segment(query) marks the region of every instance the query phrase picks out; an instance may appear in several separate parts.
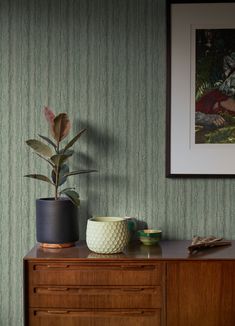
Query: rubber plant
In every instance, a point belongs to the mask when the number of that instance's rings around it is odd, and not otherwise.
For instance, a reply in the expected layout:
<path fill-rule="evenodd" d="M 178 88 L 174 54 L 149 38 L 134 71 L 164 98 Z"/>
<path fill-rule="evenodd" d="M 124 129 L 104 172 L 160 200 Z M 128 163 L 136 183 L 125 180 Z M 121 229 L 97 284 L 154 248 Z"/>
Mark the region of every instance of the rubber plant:
<path fill-rule="evenodd" d="M 50 177 L 40 174 L 28 174 L 24 176 L 48 183 L 54 187 L 54 196 L 55 200 L 59 200 L 62 194 L 66 196 L 77 206 L 80 204 L 79 195 L 73 188 L 65 188 L 59 191 L 59 189 L 67 180 L 71 176 L 96 172 L 96 170 L 78 170 L 70 171 L 68 163 L 69 158 L 74 154 L 72 147 L 86 130 L 87 129 L 83 129 L 65 145 L 62 146 L 61 143 L 69 134 L 71 127 L 71 123 L 66 113 L 61 113 L 56 116 L 50 108 L 44 107 L 44 113 L 45 117 L 49 124 L 50 132 L 53 140 L 43 135 L 38 135 L 43 141 L 35 139 L 30 139 L 26 141 L 27 145 L 33 149 L 37 155 L 49 164 L 51 168 L 51 173 Z"/>

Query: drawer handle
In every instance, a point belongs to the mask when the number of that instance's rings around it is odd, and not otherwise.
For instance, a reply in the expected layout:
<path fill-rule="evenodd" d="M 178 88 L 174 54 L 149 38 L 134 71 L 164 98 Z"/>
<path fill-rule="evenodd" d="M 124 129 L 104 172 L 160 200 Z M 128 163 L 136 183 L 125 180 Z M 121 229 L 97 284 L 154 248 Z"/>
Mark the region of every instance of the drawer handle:
<path fill-rule="evenodd" d="M 48 263 L 47 268 L 51 269 L 49 268 L 61 268 L 62 269 L 70 267 L 68 266 L 70 265 L 60 264 L 49 264 Z"/>
<path fill-rule="evenodd" d="M 34 313 L 35 316 L 46 315 L 65 315 L 70 316 L 87 317 L 91 318 L 89 317 L 101 316 L 111 316 L 109 317 L 126 316 L 154 316 L 156 312 L 156 311 L 139 310 L 135 311 L 111 311 L 113 310 L 107 311 L 99 311 L 91 310 L 93 311 L 87 310 L 78 311 L 54 310 L 40 311 L 35 310 Z"/>
<path fill-rule="evenodd" d="M 139 310 L 141 311 L 130 311 L 124 312 L 126 311 L 121 311 L 117 313 L 118 315 L 133 316 L 152 316 L 156 313 L 152 311 L 143 311 Z"/>
<path fill-rule="evenodd" d="M 129 288 L 127 289 L 121 289 L 125 292 L 139 292 L 144 290 L 141 288 Z"/>
<path fill-rule="evenodd" d="M 51 311 L 47 311 L 47 313 L 52 314 L 61 314 L 59 315 L 63 314 L 67 314 L 68 312 L 69 311 L 64 311 L 60 310 L 56 311 L 57 310 L 53 310 Z"/>
<path fill-rule="evenodd" d="M 83 294 L 83 293 L 88 295 L 93 294 L 106 295 L 107 293 L 110 294 L 121 292 L 130 293 L 144 292 L 151 293 L 153 294 L 155 291 L 155 287 L 138 287 L 140 288 L 134 287 L 111 287 L 107 288 L 101 287 L 103 288 L 89 287 L 58 287 L 34 287 L 33 290 L 34 293 L 43 294 L 54 294 L 62 293 L 66 292 L 70 294 Z"/>
<path fill-rule="evenodd" d="M 154 270 L 155 268 L 155 266 L 153 265 L 139 265 L 135 266 L 131 265 L 123 265 L 120 267 L 124 270 Z"/>
<path fill-rule="evenodd" d="M 148 289 L 144 288 L 126 288 L 128 289 L 122 288 L 122 291 L 125 292 L 142 292 L 146 290 L 154 290 L 154 288 L 146 288 Z"/>
<path fill-rule="evenodd" d="M 46 289 L 49 291 L 68 291 L 68 288 L 64 287 L 66 288 L 61 287 L 63 288 L 59 287 L 50 287 Z"/>

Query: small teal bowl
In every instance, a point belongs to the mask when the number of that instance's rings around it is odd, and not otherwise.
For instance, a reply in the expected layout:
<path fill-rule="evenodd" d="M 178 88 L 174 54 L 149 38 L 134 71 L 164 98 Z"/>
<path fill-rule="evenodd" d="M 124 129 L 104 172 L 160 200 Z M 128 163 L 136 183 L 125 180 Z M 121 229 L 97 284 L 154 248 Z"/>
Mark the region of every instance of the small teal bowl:
<path fill-rule="evenodd" d="M 144 230 L 140 230 L 137 232 L 139 240 L 145 245 L 149 245 L 148 246 L 157 244 L 161 238 L 162 235 L 162 231 L 161 230 L 151 229 L 146 229 Z"/>

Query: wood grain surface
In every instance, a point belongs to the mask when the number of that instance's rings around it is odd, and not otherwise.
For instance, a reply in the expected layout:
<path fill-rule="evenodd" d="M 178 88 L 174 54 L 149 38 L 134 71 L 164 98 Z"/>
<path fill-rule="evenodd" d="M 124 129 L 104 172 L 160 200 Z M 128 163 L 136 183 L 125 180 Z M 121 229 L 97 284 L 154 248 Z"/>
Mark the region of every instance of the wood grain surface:
<path fill-rule="evenodd" d="M 171 262 L 167 264 L 167 326 L 180 326 L 184 325 L 191 326 L 201 325 L 212 326 L 233 326 L 235 323 L 234 297 L 235 285 L 234 279 L 235 275 L 235 266 L 234 262 L 202 262 L 197 261 L 193 262 Z"/>
<path fill-rule="evenodd" d="M 26 321 L 25 326 L 46 325 L 64 322 L 69 325 L 81 324 L 85 323 L 98 325 L 102 321 L 104 325 L 111 326 L 118 322 L 122 325 L 147 325 L 153 321 L 154 325 L 171 326 L 195 326 L 201 324 L 208 326 L 233 326 L 235 322 L 234 295 L 235 287 L 235 251 L 235 241 L 228 247 L 223 247 L 204 249 L 204 254 L 186 255 L 188 241 L 163 241 L 158 246 L 154 246 L 150 256 L 151 246 L 148 253 L 141 253 L 142 245 L 136 245 L 131 251 L 128 247 L 122 255 L 116 257 L 102 255 L 94 257 L 89 257 L 89 250 L 84 243 L 80 242 L 73 248 L 62 249 L 57 252 L 35 246 L 24 259 L 25 279 L 25 296 L 26 300 L 25 311 Z M 161 256 L 157 247 L 161 247 Z M 134 318 L 139 315 L 139 319 Z"/>
<path fill-rule="evenodd" d="M 99 311 L 89 310 L 85 311 L 73 310 L 68 309 L 63 311 L 53 309 L 49 311 L 46 309 L 30 309 L 30 314 L 29 321 L 30 325 L 39 326 L 64 326 L 65 324 L 68 326 L 74 326 L 78 325 L 77 321 L 79 317 L 79 326 L 94 326 L 92 325 L 101 326 L 137 326 L 135 325 L 141 326 L 150 325 L 161 326 L 161 314 L 160 310 L 153 310 L 151 311 L 142 309 L 130 310 L 122 311 L 124 310 L 108 311 L 103 309 Z"/>

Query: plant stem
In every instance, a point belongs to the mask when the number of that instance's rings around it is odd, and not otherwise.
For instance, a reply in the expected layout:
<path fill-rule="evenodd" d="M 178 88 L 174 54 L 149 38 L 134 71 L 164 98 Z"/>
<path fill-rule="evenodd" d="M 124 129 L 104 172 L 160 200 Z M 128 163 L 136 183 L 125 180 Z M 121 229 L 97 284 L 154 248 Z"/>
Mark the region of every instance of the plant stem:
<path fill-rule="evenodd" d="M 58 190 L 59 174 L 59 161 L 58 164 L 56 166 L 56 172 L 55 170 L 56 175 L 55 190 L 55 200 L 58 200 Z M 59 154 L 59 140 L 57 143 L 57 151 Z"/>
<path fill-rule="evenodd" d="M 58 186 L 55 186 L 55 200 L 58 200 Z"/>

